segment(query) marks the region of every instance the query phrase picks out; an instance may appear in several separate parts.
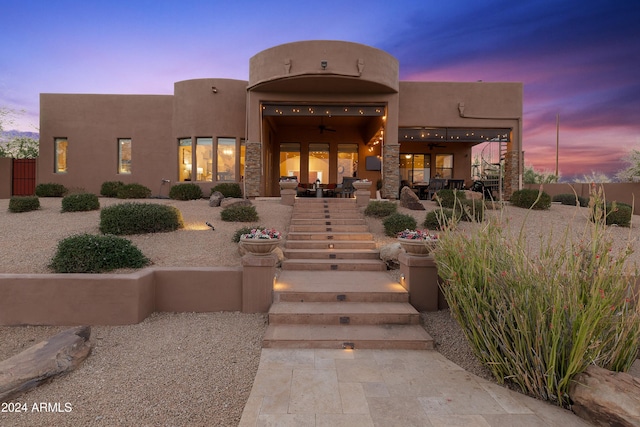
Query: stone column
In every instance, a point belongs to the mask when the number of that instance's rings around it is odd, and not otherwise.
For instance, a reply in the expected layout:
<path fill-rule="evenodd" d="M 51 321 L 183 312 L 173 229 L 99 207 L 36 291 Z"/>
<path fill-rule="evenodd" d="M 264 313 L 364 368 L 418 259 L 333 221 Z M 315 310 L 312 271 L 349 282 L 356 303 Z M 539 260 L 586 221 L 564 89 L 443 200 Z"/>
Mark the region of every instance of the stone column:
<path fill-rule="evenodd" d="M 244 197 L 251 198 L 260 196 L 262 173 L 262 142 L 252 142 L 246 141 L 245 162 L 244 189 L 245 192 Z"/>
<path fill-rule="evenodd" d="M 419 311 L 437 311 L 439 308 L 439 293 L 437 268 L 434 260 L 432 256 L 420 256 L 410 255 L 404 252 L 399 254 L 398 259 L 400 264 L 401 284 L 409 293 L 409 302 Z"/>
<path fill-rule="evenodd" d="M 273 286 L 278 258 L 274 253 L 264 256 L 258 256 L 251 254 L 247 254 L 243 256 L 242 261 L 243 270 L 242 277 L 242 313 L 267 313 L 273 301 Z"/>
<path fill-rule="evenodd" d="M 381 191 L 382 197 L 394 200 L 398 198 L 399 187 L 400 183 L 399 162 L 399 156 L 400 144 L 386 144 L 382 146 L 383 156 L 383 167 L 382 165 L 383 173 L 383 185 Z"/>
<path fill-rule="evenodd" d="M 361 181 L 357 181 L 352 184 L 355 189 L 356 189 L 355 193 L 356 203 L 358 207 L 366 207 L 370 201 L 371 193 L 370 188 L 373 182 L 367 181 L 365 182 Z"/>
<path fill-rule="evenodd" d="M 293 206 L 295 203 L 295 198 L 296 198 L 298 182 L 296 181 L 281 181 L 280 186 L 281 204 L 286 205 Z"/>

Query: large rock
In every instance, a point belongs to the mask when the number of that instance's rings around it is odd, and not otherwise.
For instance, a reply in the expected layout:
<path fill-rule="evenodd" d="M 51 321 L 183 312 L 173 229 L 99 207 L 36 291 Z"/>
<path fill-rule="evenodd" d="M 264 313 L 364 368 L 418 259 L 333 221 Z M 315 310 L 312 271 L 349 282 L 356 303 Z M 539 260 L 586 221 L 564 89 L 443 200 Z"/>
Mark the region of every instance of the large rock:
<path fill-rule="evenodd" d="M 591 364 L 585 371 L 575 376 L 569 391 L 569 395 L 573 402 L 572 410 L 580 417 L 600 425 L 613 426 L 640 426 L 640 379 L 625 373 L 610 371 Z"/>
<path fill-rule="evenodd" d="M 425 210 L 424 206 L 418 197 L 411 188 L 406 186 L 402 188 L 400 196 L 400 206 L 413 210 Z"/>
<path fill-rule="evenodd" d="M 251 206 L 252 204 L 251 200 L 240 198 L 225 198 L 221 201 L 220 206 L 224 208 L 232 205 L 245 206 Z"/>
<path fill-rule="evenodd" d="M 14 398 L 33 388 L 54 378 L 75 369 L 91 352 L 91 345 L 89 341 L 91 330 L 90 326 L 81 326 L 66 330 L 54 336 L 48 340 L 43 341 L 12 357 L 0 363 L 0 401 L 4 402 Z"/>
<path fill-rule="evenodd" d="M 380 259 L 386 263 L 389 268 L 396 269 L 399 267 L 398 255 L 403 251 L 399 242 L 395 242 L 390 244 L 384 245 L 380 248 Z"/>
<path fill-rule="evenodd" d="M 218 207 L 220 206 L 222 201 L 225 197 L 222 193 L 218 191 L 214 191 L 211 195 L 209 201 L 209 206 L 212 207 Z"/>

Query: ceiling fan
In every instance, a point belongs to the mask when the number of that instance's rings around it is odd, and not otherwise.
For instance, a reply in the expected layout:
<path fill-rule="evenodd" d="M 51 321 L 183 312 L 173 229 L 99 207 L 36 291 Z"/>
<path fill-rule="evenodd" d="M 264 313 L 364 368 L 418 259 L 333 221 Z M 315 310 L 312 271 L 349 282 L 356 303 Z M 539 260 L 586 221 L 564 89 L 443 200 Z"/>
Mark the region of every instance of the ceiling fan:
<path fill-rule="evenodd" d="M 324 125 L 323 123 L 323 119 L 321 117 L 321 122 L 319 126 L 318 127 L 321 135 L 322 133 L 323 135 L 324 131 L 332 132 L 336 132 L 336 129 L 331 128 Z"/>

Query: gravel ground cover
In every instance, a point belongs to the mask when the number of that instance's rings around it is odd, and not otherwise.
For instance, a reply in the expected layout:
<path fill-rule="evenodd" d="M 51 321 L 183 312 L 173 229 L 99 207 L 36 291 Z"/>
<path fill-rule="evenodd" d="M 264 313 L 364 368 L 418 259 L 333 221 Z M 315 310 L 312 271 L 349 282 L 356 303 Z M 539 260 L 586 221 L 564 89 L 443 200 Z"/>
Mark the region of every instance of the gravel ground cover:
<path fill-rule="evenodd" d="M 266 327 L 266 316 L 235 313 L 157 313 L 137 325 L 112 327 L 96 326 L 92 328 L 93 352 L 77 370 L 17 399 L 28 406 L 28 413 L 0 413 L 0 426 L 66 425 L 109 426 L 119 425 L 236 426 L 251 388 L 259 360 L 262 336 Z M 231 239 L 237 229 L 248 224 L 221 222 L 219 208 L 209 207 L 206 201 L 147 200 L 151 202 L 174 205 L 182 212 L 186 228 L 175 232 L 127 237 L 157 266 L 240 266 L 241 257 Z M 7 211 L 8 200 L 0 200 L 0 273 L 49 273 L 47 265 L 60 239 L 78 233 L 98 233 L 99 212 L 60 213 L 61 199 L 41 199 L 41 210 L 13 215 Z M 518 233 L 523 226 L 533 252 L 538 248 L 541 235 L 559 239 L 570 222 L 572 236 L 579 239 L 588 222 L 586 209 L 553 204 L 549 211 L 529 211 L 508 206 L 488 213 L 504 217 L 510 232 Z M 492 378 L 472 354 L 460 329 L 446 310 L 434 313 L 422 313 L 425 328 L 435 339 L 438 351 L 468 371 L 488 379 Z M 5 359 L 64 329 L 60 327 L 0 327 L 0 361 Z M 257 225 L 276 228 L 286 236 L 292 207 L 280 205 L 278 199 L 254 200 L 260 219 Z M 609 231 L 619 249 L 629 242 L 638 251 L 638 232 L 636 228 L 609 227 Z M 394 238 L 385 236 L 381 219 L 366 218 L 378 246 L 394 242 Z M 72 412 L 50 413 L 32 412 L 32 406 L 43 402 L 56 404 L 64 411 L 67 403 L 71 404 Z M 399 212 L 414 216 L 420 227 L 428 210 L 437 209 L 436 203 L 423 201 L 427 211 L 413 211 L 399 207 Z M 123 201 L 100 198 L 102 207 Z M 474 225 L 462 223 L 462 232 L 471 232 Z M 215 232 L 204 225 L 205 220 L 215 225 Z M 638 260 L 638 252 L 632 255 L 631 263 Z"/>

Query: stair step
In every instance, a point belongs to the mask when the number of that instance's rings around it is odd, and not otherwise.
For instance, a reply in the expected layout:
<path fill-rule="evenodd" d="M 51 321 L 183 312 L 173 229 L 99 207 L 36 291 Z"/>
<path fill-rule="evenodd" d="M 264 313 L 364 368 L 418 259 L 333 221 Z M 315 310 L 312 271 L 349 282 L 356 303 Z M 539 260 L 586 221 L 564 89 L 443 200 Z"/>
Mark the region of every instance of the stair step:
<path fill-rule="evenodd" d="M 362 225 L 367 223 L 360 217 L 356 218 L 323 218 L 319 219 L 315 218 L 297 218 L 291 219 L 290 224 L 293 225 L 315 225 L 319 224 L 330 225 Z"/>
<path fill-rule="evenodd" d="M 375 249 L 329 249 L 325 247 L 321 249 L 291 249 L 285 248 L 284 255 L 287 259 L 376 259 L 376 260 L 380 259 L 379 250 Z"/>
<path fill-rule="evenodd" d="M 356 232 L 368 232 L 368 226 L 364 224 L 358 225 L 349 225 L 329 224 L 317 223 L 314 225 L 300 225 L 294 224 L 289 226 L 289 232 L 343 232 L 347 233 Z"/>
<path fill-rule="evenodd" d="M 348 348 L 361 349 L 396 349 L 429 350 L 434 348 L 433 338 L 419 325 L 268 325 L 263 341 L 263 348 L 305 348 L 338 349 Z"/>
<path fill-rule="evenodd" d="M 347 324 L 356 325 L 367 324 L 371 325 L 378 324 L 419 324 L 419 313 L 409 303 L 369 302 L 281 302 L 272 304 L 269 313 L 269 324 Z"/>
<path fill-rule="evenodd" d="M 284 246 L 288 249 L 375 249 L 376 246 L 375 242 L 366 240 L 287 240 Z"/>
<path fill-rule="evenodd" d="M 343 259 L 329 259 L 325 260 L 317 259 L 287 259 L 282 262 L 282 270 L 328 270 L 351 271 L 386 271 L 386 264 L 380 260 L 364 259 L 353 260 Z"/>
<path fill-rule="evenodd" d="M 373 241 L 373 235 L 369 232 L 315 232 L 311 231 L 303 232 L 298 232 L 294 231 L 287 234 L 287 240 L 369 240 Z"/>

